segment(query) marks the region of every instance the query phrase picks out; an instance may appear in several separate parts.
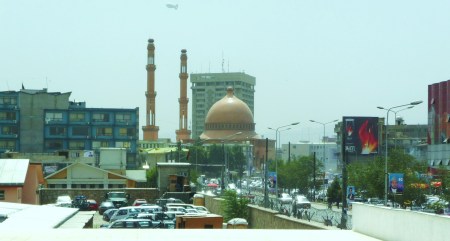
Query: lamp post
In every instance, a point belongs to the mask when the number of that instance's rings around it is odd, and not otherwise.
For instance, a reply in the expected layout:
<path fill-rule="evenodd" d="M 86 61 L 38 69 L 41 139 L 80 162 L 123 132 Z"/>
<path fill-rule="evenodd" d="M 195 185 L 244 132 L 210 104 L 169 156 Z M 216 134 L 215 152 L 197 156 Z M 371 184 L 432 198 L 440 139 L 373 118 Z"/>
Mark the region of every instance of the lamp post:
<path fill-rule="evenodd" d="M 323 146 L 323 157 L 322 157 L 325 170 L 326 170 L 326 153 L 325 136 L 325 126 L 328 124 L 333 123 L 338 121 L 337 119 L 332 121 L 331 121 L 323 123 L 323 122 L 316 121 L 314 120 L 310 120 L 310 122 L 319 124 L 323 126 L 323 136 L 322 140 Z M 314 184 L 313 195 L 315 199 L 315 182 Z M 325 182 L 325 177 L 324 180 Z"/>
<path fill-rule="evenodd" d="M 414 107 L 414 105 L 410 105 L 412 106 L 409 106 L 405 108 L 395 111 L 392 110 L 391 112 L 394 112 L 394 116 L 395 126 L 397 123 L 397 113 L 405 110 L 410 109 Z"/>
<path fill-rule="evenodd" d="M 387 165 L 388 151 L 388 134 L 389 116 L 389 112 L 394 112 L 393 109 L 394 109 L 407 106 L 414 106 L 422 103 L 424 101 L 415 101 L 408 104 L 399 105 L 394 107 L 386 108 L 378 106 L 377 108 L 380 109 L 386 110 L 386 116 L 385 135 L 385 183 L 384 202 L 385 207 L 387 204 L 388 184 L 388 169 Z"/>
<path fill-rule="evenodd" d="M 222 143 L 223 158 L 223 162 L 222 169 L 223 169 L 221 173 L 221 184 L 222 192 L 225 188 L 225 182 L 224 175 L 226 163 L 225 148 L 225 144 L 224 146 L 225 141 L 230 139 L 230 138 L 235 136 L 238 135 L 242 134 L 242 132 L 238 132 L 233 134 L 232 134 L 219 139 Z"/>
<path fill-rule="evenodd" d="M 278 167 L 278 149 L 277 151 L 278 141 L 279 129 L 286 127 L 297 125 L 301 122 L 295 122 L 290 124 L 278 127 L 274 129 L 275 128 L 268 127 L 268 129 L 275 130 L 276 132 L 275 152 L 275 162 L 276 168 L 275 172 L 277 176 L 278 176 L 277 169 Z M 277 197 L 278 195 L 278 181 L 279 180 L 276 180 L 275 187 L 275 193 Z"/>

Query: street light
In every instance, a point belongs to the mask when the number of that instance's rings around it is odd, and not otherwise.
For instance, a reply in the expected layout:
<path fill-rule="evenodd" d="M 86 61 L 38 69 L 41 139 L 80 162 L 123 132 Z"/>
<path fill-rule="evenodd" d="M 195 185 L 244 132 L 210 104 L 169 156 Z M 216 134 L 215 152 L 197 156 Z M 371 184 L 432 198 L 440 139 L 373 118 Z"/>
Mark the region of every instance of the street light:
<path fill-rule="evenodd" d="M 225 152 L 225 145 L 224 147 L 225 140 L 227 140 L 234 136 L 242 134 L 242 132 L 238 132 L 218 139 L 219 140 L 222 142 L 223 160 L 223 164 L 222 169 L 223 169 L 221 173 L 221 184 L 222 192 L 225 188 L 225 181 L 224 177 L 225 167 L 227 165 L 226 161 Z"/>
<path fill-rule="evenodd" d="M 395 111 L 390 111 L 393 112 L 394 112 L 394 116 L 395 126 L 397 123 L 397 113 L 405 110 L 410 109 L 414 107 L 414 105 L 410 105 L 412 106 L 409 106 L 405 108 Z"/>
<path fill-rule="evenodd" d="M 278 165 L 278 157 L 277 159 L 278 149 L 277 151 L 278 141 L 279 129 L 286 127 L 297 125 L 301 122 L 295 122 L 290 124 L 278 127 L 274 129 L 275 128 L 268 127 L 268 129 L 275 130 L 276 132 L 275 152 L 275 160 L 276 168 L 275 172 L 277 176 L 277 178 L 278 180 L 278 175 L 277 171 Z M 275 191 L 277 197 L 278 195 L 278 181 L 277 179 L 275 185 Z M 267 185 L 266 182 L 265 185 Z"/>
<path fill-rule="evenodd" d="M 392 107 L 388 108 L 386 108 L 378 106 L 377 108 L 380 109 L 386 110 L 386 116 L 385 135 L 385 185 L 384 202 L 385 207 L 387 204 L 388 184 L 388 169 L 387 165 L 388 151 L 388 138 L 389 112 L 394 112 L 393 109 L 394 109 L 407 106 L 414 106 L 422 103 L 424 101 L 415 101 L 408 104 L 405 104 Z"/>
<path fill-rule="evenodd" d="M 323 125 L 323 136 L 322 140 L 323 144 L 323 162 L 325 170 L 326 170 L 326 157 L 325 159 L 326 153 L 325 136 L 325 126 L 328 124 L 333 123 L 338 121 L 339 120 L 328 121 L 330 122 L 325 122 L 325 123 L 313 120 L 310 120 L 310 122 L 311 122 Z M 314 181 L 313 197 L 315 200 L 315 179 Z M 324 180 L 325 182 L 325 177 Z"/>

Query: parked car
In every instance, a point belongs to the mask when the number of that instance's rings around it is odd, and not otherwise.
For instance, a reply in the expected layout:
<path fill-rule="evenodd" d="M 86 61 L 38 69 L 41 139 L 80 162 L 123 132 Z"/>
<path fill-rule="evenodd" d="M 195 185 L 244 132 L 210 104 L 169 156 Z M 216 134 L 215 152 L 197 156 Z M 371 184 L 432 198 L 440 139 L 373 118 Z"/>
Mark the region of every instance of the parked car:
<path fill-rule="evenodd" d="M 201 213 L 207 214 L 210 213 L 208 209 L 206 207 L 202 206 L 194 206 L 195 210 L 196 209 Z"/>
<path fill-rule="evenodd" d="M 132 206 L 139 206 L 143 204 L 147 204 L 147 200 L 143 199 L 137 199 L 133 202 Z"/>
<path fill-rule="evenodd" d="M 309 200 L 303 195 L 296 195 L 293 201 L 293 205 L 295 205 L 297 209 L 306 209 L 311 208 L 311 204 Z"/>
<path fill-rule="evenodd" d="M 72 207 L 72 200 L 70 196 L 68 195 L 61 195 L 63 196 L 58 196 L 56 202 L 56 206 L 61 207 Z"/>
<path fill-rule="evenodd" d="M 124 219 L 127 217 L 131 214 L 135 213 L 139 213 L 141 212 L 139 208 L 132 206 L 128 206 L 130 207 L 123 207 L 119 208 L 119 210 L 110 218 L 110 222 L 113 222 L 117 220 Z"/>
<path fill-rule="evenodd" d="M 108 221 L 109 222 L 111 217 L 119 210 L 115 208 L 112 209 L 108 209 L 103 212 L 103 219 L 104 221 Z"/>
<path fill-rule="evenodd" d="M 98 209 L 99 210 L 99 214 L 102 215 L 105 211 L 110 209 L 114 209 L 115 207 L 114 203 L 110 201 L 105 201 L 101 203 Z"/>
<path fill-rule="evenodd" d="M 278 199 L 281 204 L 287 204 L 292 203 L 293 200 L 291 196 L 287 193 L 281 193 L 279 198 Z"/>
<path fill-rule="evenodd" d="M 102 228 L 115 229 L 126 229 L 130 228 L 133 229 L 137 229 L 154 228 L 153 222 L 147 219 L 124 219 L 120 220 L 117 220 L 112 222 L 108 225 L 103 226 Z"/>
<path fill-rule="evenodd" d="M 98 202 L 97 204 L 96 200 L 91 199 L 87 199 L 88 206 L 88 210 L 93 211 L 97 211 L 99 207 Z"/>
<path fill-rule="evenodd" d="M 77 195 L 79 196 L 75 196 L 74 200 L 72 202 L 72 207 L 77 208 L 82 211 L 89 210 L 89 205 L 87 201 L 87 197 L 83 195 Z"/>

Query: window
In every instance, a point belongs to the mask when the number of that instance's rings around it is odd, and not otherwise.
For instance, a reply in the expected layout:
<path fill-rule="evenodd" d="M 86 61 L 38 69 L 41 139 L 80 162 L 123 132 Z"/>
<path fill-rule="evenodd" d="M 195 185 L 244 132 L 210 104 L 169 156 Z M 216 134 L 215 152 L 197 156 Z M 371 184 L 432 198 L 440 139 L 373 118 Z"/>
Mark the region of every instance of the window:
<path fill-rule="evenodd" d="M 126 114 L 128 113 L 122 114 L 118 113 L 117 115 L 116 113 L 116 122 L 121 123 L 131 123 L 131 114 Z"/>
<path fill-rule="evenodd" d="M 130 148 L 131 144 L 130 142 L 116 142 L 116 143 L 115 147 L 120 148 Z"/>
<path fill-rule="evenodd" d="M 56 126 L 54 127 L 50 127 L 49 134 L 53 136 L 62 136 L 66 135 L 66 128 L 64 127 L 60 127 Z"/>
<path fill-rule="evenodd" d="M 17 104 L 17 100 L 16 97 L 8 96 L 4 96 L 0 97 L 0 105 L 15 105 Z"/>
<path fill-rule="evenodd" d="M 135 133 L 135 129 L 133 128 L 119 128 L 119 136 L 123 137 L 126 136 L 134 137 Z"/>
<path fill-rule="evenodd" d="M 0 149 L 15 150 L 15 141 L 0 140 Z"/>
<path fill-rule="evenodd" d="M 18 134 L 18 130 L 17 126 L 3 126 L 1 130 L 1 133 L 5 135 L 12 135 L 16 134 L 16 135 Z"/>
<path fill-rule="evenodd" d="M 93 121 L 96 122 L 109 122 L 109 114 L 105 113 L 95 113 L 97 114 L 93 114 Z"/>
<path fill-rule="evenodd" d="M 50 113 L 46 113 L 45 118 L 46 122 L 55 121 L 59 121 L 57 122 L 63 121 L 63 113 L 61 112 L 48 112 Z"/>
<path fill-rule="evenodd" d="M 46 148 L 51 149 L 63 149 L 63 141 L 47 141 L 46 144 Z"/>
<path fill-rule="evenodd" d="M 75 136 L 89 136 L 89 127 L 85 126 L 81 126 L 77 127 L 73 127 L 72 130 L 72 135 Z"/>
<path fill-rule="evenodd" d="M 98 128 L 96 132 L 96 135 L 99 136 L 112 136 L 112 128 L 108 127 L 104 128 Z"/>
<path fill-rule="evenodd" d="M 69 144 L 69 149 L 72 150 L 84 150 L 85 148 L 85 142 L 83 141 L 70 141 Z"/>
<path fill-rule="evenodd" d="M 17 120 L 16 117 L 16 113 L 14 112 L 6 111 L 4 112 L 0 112 L 0 120 Z"/>
<path fill-rule="evenodd" d="M 5 191 L 4 190 L 0 190 L 0 200 L 5 200 Z"/>
<path fill-rule="evenodd" d="M 76 122 L 85 121 L 85 113 L 70 113 L 70 116 L 69 117 L 71 122 Z"/>

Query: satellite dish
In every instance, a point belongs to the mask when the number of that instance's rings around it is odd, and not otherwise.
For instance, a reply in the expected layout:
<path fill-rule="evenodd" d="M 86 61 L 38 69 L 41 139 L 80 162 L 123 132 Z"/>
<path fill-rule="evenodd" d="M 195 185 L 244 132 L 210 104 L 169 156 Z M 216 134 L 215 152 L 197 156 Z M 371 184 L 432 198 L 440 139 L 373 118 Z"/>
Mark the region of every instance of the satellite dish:
<path fill-rule="evenodd" d="M 168 8 L 172 8 L 176 10 L 178 9 L 178 4 L 166 4 L 167 9 Z"/>

